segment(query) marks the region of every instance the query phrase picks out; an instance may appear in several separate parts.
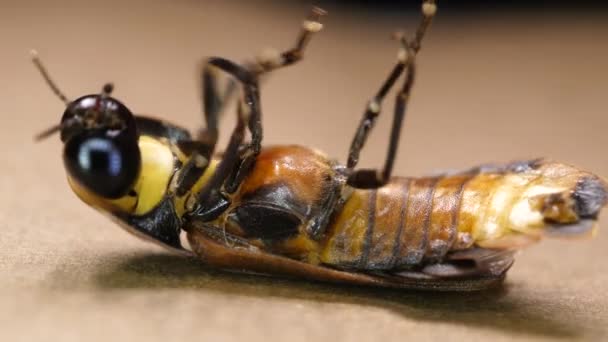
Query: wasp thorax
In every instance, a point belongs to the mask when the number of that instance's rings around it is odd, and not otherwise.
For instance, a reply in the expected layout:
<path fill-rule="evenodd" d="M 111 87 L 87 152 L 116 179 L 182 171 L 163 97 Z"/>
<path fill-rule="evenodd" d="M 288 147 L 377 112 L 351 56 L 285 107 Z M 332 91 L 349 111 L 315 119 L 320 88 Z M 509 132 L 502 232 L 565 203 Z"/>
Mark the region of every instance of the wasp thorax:
<path fill-rule="evenodd" d="M 62 121 L 61 139 L 65 142 L 64 155 L 64 162 L 71 179 L 95 194 L 107 198 L 118 198 L 128 193 L 131 189 L 136 180 L 140 170 L 141 158 L 138 143 L 138 136 L 133 115 L 122 103 L 108 96 L 100 95 L 88 95 L 80 98 L 69 104 L 63 116 Z"/>

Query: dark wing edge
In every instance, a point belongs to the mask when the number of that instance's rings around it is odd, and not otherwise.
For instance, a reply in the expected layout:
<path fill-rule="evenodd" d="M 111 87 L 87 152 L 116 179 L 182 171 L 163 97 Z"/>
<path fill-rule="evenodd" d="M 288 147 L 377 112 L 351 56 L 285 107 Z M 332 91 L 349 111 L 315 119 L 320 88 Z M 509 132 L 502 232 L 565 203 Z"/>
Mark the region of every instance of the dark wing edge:
<path fill-rule="evenodd" d="M 193 251 L 208 265 L 217 268 L 247 273 L 257 273 L 324 282 L 412 290 L 459 292 L 480 291 L 498 287 L 503 283 L 507 272 L 513 262 L 513 253 L 509 252 L 474 249 L 470 251 L 457 252 L 451 255 L 445 263 L 433 265 L 416 272 L 402 272 L 394 274 L 367 273 L 344 271 L 318 265 L 311 264 L 262 251 L 256 248 L 249 248 L 241 246 L 231 247 L 219 242 L 208 236 L 200 229 L 192 229 L 188 234 L 188 240 Z"/>

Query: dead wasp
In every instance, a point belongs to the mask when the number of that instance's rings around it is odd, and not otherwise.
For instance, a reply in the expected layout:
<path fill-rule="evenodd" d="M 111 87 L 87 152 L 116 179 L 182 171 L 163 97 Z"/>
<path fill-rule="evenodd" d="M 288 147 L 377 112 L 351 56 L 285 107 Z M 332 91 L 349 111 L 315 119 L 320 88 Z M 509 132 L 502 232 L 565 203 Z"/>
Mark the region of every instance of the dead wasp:
<path fill-rule="evenodd" d="M 202 68 L 202 94 L 206 125 L 196 138 L 182 128 L 164 121 L 136 115 L 111 95 L 114 87 L 107 83 L 100 94 L 86 95 L 70 102 L 50 78 L 36 55 L 32 59 L 51 88 L 67 106 L 60 123 L 39 135 L 38 140 L 58 131 L 64 144 L 63 158 L 70 186 L 83 201 L 118 221 L 130 232 L 184 253 L 194 253 L 210 265 L 219 268 L 324 281 L 414 289 L 439 290 L 479 290 L 499 284 L 512 264 L 514 252 L 546 235 L 580 235 L 592 232 L 600 210 L 608 201 L 608 185 L 597 176 L 567 165 L 542 159 L 476 167 L 462 172 L 418 178 L 391 177 L 403 119 L 415 76 L 415 61 L 425 34 L 436 12 L 435 1 L 427 0 L 422 3 L 422 19 L 413 38 L 397 37 L 400 45 L 396 64 L 367 107 L 353 138 L 346 165 L 341 165 L 315 150 L 298 146 L 262 147 L 263 128 L 261 120 L 259 76 L 299 61 L 313 34 L 321 30 L 321 10 L 315 8 L 305 21 L 294 48 L 242 65 L 220 57 L 208 58 Z M 380 113 L 381 102 L 401 78 L 385 164 L 382 169 L 357 169 L 360 153 Z M 237 121 L 224 152 L 216 155 L 219 115 L 226 103 L 240 88 L 239 101 L 236 109 Z M 221 88 L 218 77 L 221 72 L 231 75 L 229 83 Z M 180 238 L 182 232 L 186 233 L 190 249 L 183 248 Z"/>

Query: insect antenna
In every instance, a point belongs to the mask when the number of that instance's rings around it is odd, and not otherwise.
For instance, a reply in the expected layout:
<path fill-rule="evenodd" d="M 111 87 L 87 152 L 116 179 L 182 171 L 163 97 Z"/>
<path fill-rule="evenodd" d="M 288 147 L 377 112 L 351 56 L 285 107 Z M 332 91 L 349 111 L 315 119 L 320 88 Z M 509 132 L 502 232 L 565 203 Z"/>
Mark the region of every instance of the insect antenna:
<path fill-rule="evenodd" d="M 110 96 L 114 89 L 114 87 L 113 83 L 106 83 L 102 88 L 101 96 L 102 98 L 106 98 Z"/>
<path fill-rule="evenodd" d="M 31 50 L 30 53 L 32 60 L 32 62 L 53 92 L 66 106 L 69 105 L 70 101 L 59 88 L 50 76 L 47 70 L 41 60 L 37 51 L 35 50 Z M 53 126 L 39 133 L 34 136 L 34 141 L 38 142 L 47 138 L 60 131 L 64 127 L 72 124 L 74 120 L 69 120 Z"/>
<path fill-rule="evenodd" d="M 110 96 L 114 88 L 114 87 L 113 83 L 108 83 L 104 84 L 104 85 L 101 92 L 99 96 L 96 100 L 96 108 L 99 112 L 101 110 L 102 102 Z M 103 113 L 104 115 L 108 115 L 107 114 L 105 110 L 108 108 L 106 107 Z"/>
<path fill-rule="evenodd" d="M 30 50 L 32 61 L 48 85 L 56 96 L 67 105 L 71 102 L 68 99 L 58 87 L 52 79 L 49 74 L 42 62 L 36 50 Z"/>
<path fill-rule="evenodd" d="M 62 129 L 63 125 L 62 124 L 58 124 L 56 125 L 51 127 L 39 133 L 34 136 L 34 140 L 35 142 L 39 142 L 49 137 L 58 132 Z"/>

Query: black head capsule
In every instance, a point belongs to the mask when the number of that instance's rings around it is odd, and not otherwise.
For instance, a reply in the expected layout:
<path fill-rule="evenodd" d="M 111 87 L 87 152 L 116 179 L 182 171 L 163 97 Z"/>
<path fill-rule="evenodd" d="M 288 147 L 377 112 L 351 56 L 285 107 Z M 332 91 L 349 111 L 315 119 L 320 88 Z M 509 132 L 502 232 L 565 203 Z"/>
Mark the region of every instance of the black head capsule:
<path fill-rule="evenodd" d="M 72 179 L 78 182 L 92 192 L 102 197 L 112 199 L 119 198 L 127 194 L 132 188 L 140 172 L 141 157 L 138 145 L 138 136 L 133 115 L 120 101 L 108 96 L 104 96 L 105 92 L 100 95 L 88 95 L 71 102 L 64 113 L 61 126 L 61 138 L 65 144 L 63 157 L 65 166 Z"/>
<path fill-rule="evenodd" d="M 59 131 L 64 145 L 63 160 L 71 181 L 76 182 L 92 193 L 101 197 L 109 199 L 117 199 L 129 193 L 137 180 L 141 167 L 141 155 L 138 144 L 139 138 L 134 116 L 126 106 L 110 96 L 115 87 L 110 82 L 104 85 L 100 94 L 94 94 L 83 96 L 73 101 L 69 100 L 54 82 L 40 60 L 36 51 L 31 50 L 32 61 L 53 92 L 66 106 L 60 123 L 37 135 L 35 140 L 42 140 Z"/>
<path fill-rule="evenodd" d="M 63 157 L 65 166 L 72 179 L 99 196 L 112 199 L 119 198 L 127 194 L 132 188 L 138 176 L 140 170 L 141 158 L 138 143 L 138 136 L 134 117 L 128 108 L 117 100 L 109 96 L 113 86 L 108 84 L 104 86 L 102 94 L 87 95 L 72 101 L 67 107 L 63 115 L 61 123 L 61 139 L 65 144 Z"/>
<path fill-rule="evenodd" d="M 94 194 L 107 199 L 117 199 L 129 193 L 138 178 L 141 166 L 141 156 L 138 144 L 138 134 L 134 117 L 130 110 L 119 101 L 110 96 L 114 86 L 110 83 L 104 85 L 100 94 L 87 95 L 71 101 L 64 95 L 50 77 L 38 56 L 36 51 L 32 51 L 32 58 L 35 65 L 52 90 L 67 106 L 63 114 L 60 124 L 50 128 L 36 136 L 36 140 L 44 139 L 55 133 L 60 131 L 61 140 L 65 143 L 63 157 L 65 166 L 71 181 L 75 181 Z"/>

